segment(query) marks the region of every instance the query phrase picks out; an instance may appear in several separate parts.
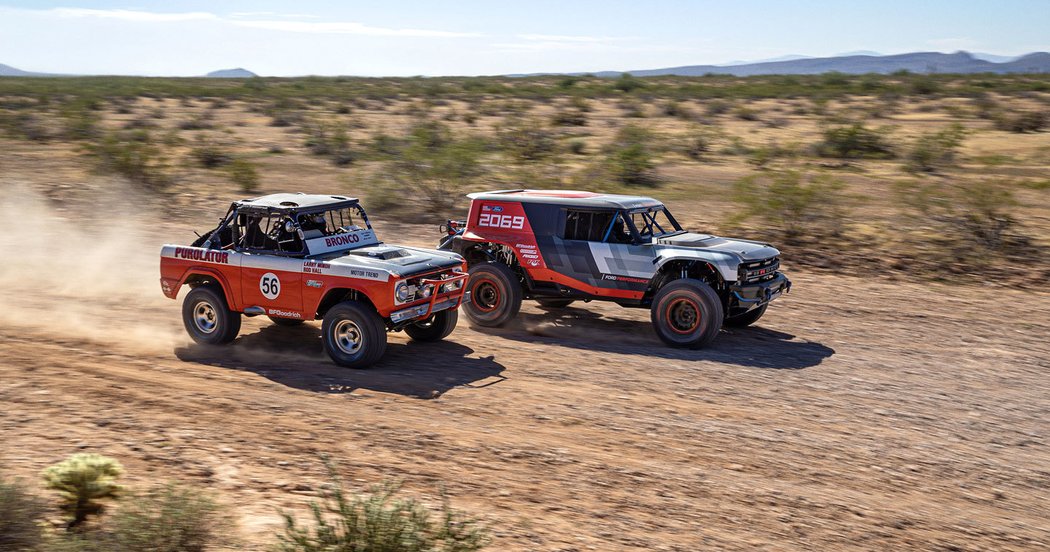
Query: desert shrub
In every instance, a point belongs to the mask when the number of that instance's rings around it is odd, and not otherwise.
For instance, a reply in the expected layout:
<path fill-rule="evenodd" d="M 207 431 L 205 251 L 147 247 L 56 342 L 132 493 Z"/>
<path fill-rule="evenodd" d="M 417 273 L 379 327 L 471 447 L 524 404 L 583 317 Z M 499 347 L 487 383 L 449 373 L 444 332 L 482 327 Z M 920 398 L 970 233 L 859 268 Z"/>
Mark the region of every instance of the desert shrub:
<path fill-rule="evenodd" d="M 63 134 L 66 139 L 71 140 L 85 140 L 96 138 L 100 133 L 98 126 L 100 118 L 97 112 L 92 110 L 86 106 L 81 104 L 68 106 L 62 110 L 61 114 L 63 121 Z"/>
<path fill-rule="evenodd" d="M 867 128 L 860 123 L 846 126 L 828 128 L 823 133 L 823 141 L 816 145 L 817 152 L 820 156 L 847 159 L 867 158 L 872 159 L 887 159 L 896 156 L 887 138 L 888 130 L 884 129 L 875 130 Z"/>
<path fill-rule="evenodd" d="M 520 162 L 534 161 L 551 157 L 557 151 L 557 142 L 554 133 L 544 128 L 536 120 L 525 120 L 514 118 L 497 128 L 497 135 L 500 146 L 511 157 Z"/>
<path fill-rule="evenodd" d="M 754 147 L 746 154 L 748 163 L 758 168 L 765 168 L 774 160 L 778 158 L 783 158 L 796 157 L 799 153 L 799 147 L 795 144 L 791 144 L 783 145 L 775 140 L 771 139 L 765 146 Z"/>
<path fill-rule="evenodd" d="M 423 121 L 415 125 L 401 143 L 392 159 L 377 173 L 377 185 L 402 198 L 400 205 L 406 207 L 412 206 L 405 198 L 415 199 L 421 202 L 426 214 L 447 213 L 454 205 L 464 188 L 469 186 L 483 174 L 483 168 L 480 161 L 484 148 L 478 140 L 470 138 L 460 138 L 454 135 L 446 124 L 435 121 Z"/>
<path fill-rule="evenodd" d="M 43 502 L 27 492 L 23 485 L 18 482 L 9 482 L 0 477 L 0 550 L 19 552 L 37 550 L 41 548 L 43 536 L 39 523 L 46 511 Z"/>
<path fill-rule="evenodd" d="M 346 104 L 340 104 L 333 110 L 337 114 L 350 114 L 352 111 L 350 106 Z"/>
<path fill-rule="evenodd" d="M 181 130 L 206 130 L 215 128 L 207 114 L 203 113 L 192 116 L 190 119 L 180 121 L 177 126 Z"/>
<path fill-rule="evenodd" d="M 32 113 L 21 111 L 22 112 L 10 113 L 0 112 L 0 126 L 10 137 L 20 139 L 39 142 L 47 142 L 55 137 L 51 129 L 48 128 L 40 117 Z"/>
<path fill-rule="evenodd" d="M 905 169 L 914 172 L 932 172 L 940 168 L 951 166 L 954 162 L 958 149 L 961 144 L 966 133 L 965 129 L 959 124 L 953 124 L 948 128 L 937 132 L 924 134 L 917 138 L 911 149 L 907 154 Z"/>
<path fill-rule="evenodd" d="M 237 185 L 240 190 L 244 192 L 253 192 L 258 189 L 260 180 L 258 172 L 255 165 L 246 159 L 240 158 L 233 159 L 226 165 L 225 170 L 230 181 Z"/>
<path fill-rule="evenodd" d="M 464 122 L 472 127 L 476 124 L 478 117 L 475 113 L 471 112 L 466 112 L 461 117 Z"/>
<path fill-rule="evenodd" d="M 941 89 L 941 85 L 931 77 L 925 76 L 918 76 L 920 77 L 913 78 L 909 85 L 909 88 L 912 94 L 929 96 L 938 93 Z"/>
<path fill-rule="evenodd" d="M 685 136 L 680 143 L 680 152 L 691 159 L 699 161 L 704 159 L 707 155 L 713 151 L 716 137 L 715 134 L 701 127 L 692 131 Z"/>
<path fill-rule="evenodd" d="M 571 153 L 577 155 L 582 155 L 586 154 L 586 142 L 582 140 L 571 140 L 568 147 Z"/>
<path fill-rule="evenodd" d="M 627 125 L 619 130 L 611 144 L 606 149 L 606 165 L 613 178 L 623 184 L 631 186 L 656 186 L 659 182 L 655 169 L 654 138 L 653 134 L 644 128 L 632 125 Z"/>
<path fill-rule="evenodd" d="M 203 168 L 212 169 L 228 164 L 233 159 L 232 155 L 215 141 L 202 137 L 198 137 L 197 142 L 190 152 L 191 157 Z"/>
<path fill-rule="evenodd" d="M 116 131 L 107 133 L 98 139 L 85 145 L 84 150 L 95 159 L 97 167 L 101 172 L 119 174 L 136 183 L 152 189 L 160 189 L 168 184 L 169 178 L 166 172 L 167 162 L 162 150 L 152 135 L 147 130 L 136 130 L 132 131 Z"/>
<path fill-rule="evenodd" d="M 723 100 L 716 99 L 710 101 L 705 104 L 705 114 L 710 117 L 726 114 L 732 109 L 732 105 L 730 102 Z"/>
<path fill-rule="evenodd" d="M 582 111 L 565 109 L 556 112 L 551 118 L 551 124 L 558 126 L 586 126 L 587 122 L 587 117 Z"/>
<path fill-rule="evenodd" d="M 898 184 L 897 190 L 903 204 L 920 214 L 923 221 L 938 228 L 938 234 L 946 241 L 956 243 L 961 251 L 972 250 L 972 246 L 976 245 L 987 250 L 1000 251 L 1010 242 L 1011 234 L 1016 225 L 1016 221 L 1009 212 L 1018 205 L 1012 193 L 1003 186 L 987 181 L 946 183 L 930 181 L 921 181 Z"/>
<path fill-rule="evenodd" d="M 58 491 L 62 501 L 62 508 L 72 516 L 69 526 L 74 527 L 82 523 L 91 515 L 101 513 L 104 509 L 103 500 L 116 498 L 124 489 L 115 481 L 123 472 L 123 468 L 116 460 L 96 454 L 79 453 L 45 469 L 43 475 L 47 488 Z"/>
<path fill-rule="evenodd" d="M 675 117 L 685 119 L 689 119 L 693 117 L 693 112 L 676 100 L 670 100 L 661 105 L 661 110 L 664 115 L 671 117 Z"/>
<path fill-rule="evenodd" d="M 645 87 L 645 83 L 641 80 L 634 77 L 628 73 L 624 73 L 618 78 L 617 78 L 613 85 L 614 89 L 625 93 L 629 93 L 635 90 Z"/>
<path fill-rule="evenodd" d="M 1038 132 L 1047 126 L 1048 120 L 1047 114 L 1043 112 L 1031 112 L 1011 113 L 1002 113 L 997 116 L 995 122 L 996 129 L 1017 133 Z"/>
<path fill-rule="evenodd" d="M 329 470 L 332 482 L 322 494 L 322 501 L 311 504 L 313 526 L 303 526 L 290 514 L 284 513 L 285 526 L 276 549 L 280 552 L 372 551 L 379 552 L 470 552 L 482 549 L 488 541 L 486 531 L 475 522 L 452 508 L 445 498 L 435 521 L 433 512 L 414 498 L 399 498 L 400 486 L 394 483 L 374 486 L 364 493 L 350 493 L 345 488 L 331 466 Z"/>
<path fill-rule="evenodd" d="M 758 111 L 752 108 L 742 106 L 735 109 L 733 115 L 737 118 L 746 121 L 759 121 L 759 116 Z"/>
<path fill-rule="evenodd" d="M 330 122 L 314 120 L 303 126 L 307 134 L 307 138 L 304 144 L 313 154 L 318 155 L 331 156 L 333 163 L 339 166 L 349 165 L 354 161 L 355 157 L 350 148 L 350 140 L 345 126 L 337 122 Z"/>
<path fill-rule="evenodd" d="M 767 227 L 780 235 L 788 242 L 796 242 L 804 238 L 837 235 L 841 233 L 844 210 L 843 182 L 824 174 L 805 174 L 795 171 L 783 171 L 758 174 L 743 178 L 734 183 L 733 200 L 744 208 L 733 219 L 738 222 L 757 217 Z"/>
<path fill-rule="evenodd" d="M 580 96 L 573 96 L 570 100 L 570 106 L 578 111 L 582 113 L 590 113 L 593 109 L 591 103 L 587 98 Z"/>
<path fill-rule="evenodd" d="M 633 118 L 643 118 L 647 117 L 644 105 L 640 102 L 631 100 L 627 100 L 620 103 L 619 107 L 621 108 L 624 117 Z"/>
<path fill-rule="evenodd" d="M 100 538 L 110 549 L 125 552 L 202 552 L 227 543 L 231 522 L 218 505 L 210 498 L 193 489 L 169 485 L 144 494 L 125 498 L 121 506 L 107 523 L 107 533 Z"/>

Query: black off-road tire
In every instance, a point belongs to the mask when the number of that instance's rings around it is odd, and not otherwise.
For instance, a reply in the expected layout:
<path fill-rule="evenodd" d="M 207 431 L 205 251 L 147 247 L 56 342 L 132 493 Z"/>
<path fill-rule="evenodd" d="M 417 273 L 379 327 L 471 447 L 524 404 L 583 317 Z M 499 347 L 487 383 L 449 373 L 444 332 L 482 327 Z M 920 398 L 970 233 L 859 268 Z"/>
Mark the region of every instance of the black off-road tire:
<path fill-rule="evenodd" d="M 723 323 L 724 314 L 721 301 L 711 287 L 702 281 L 693 279 L 680 279 L 667 284 L 656 293 L 651 308 L 651 320 L 658 336 L 668 345 L 694 349 L 706 346 L 717 336 Z"/>
<path fill-rule="evenodd" d="M 293 327 L 301 325 L 304 323 L 304 320 L 298 319 L 285 318 L 272 316 L 267 317 L 276 325 L 286 327 Z"/>
<path fill-rule="evenodd" d="M 185 328 L 192 339 L 199 344 L 217 345 L 229 343 L 237 337 L 241 326 L 241 313 L 230 310 L 222 289 L 218 286 L 202 285 L 191 290 L 183 301 L 182 316 Z"/>
<path fill-rule="evenodd" d="M 574 303 L 573 299 L 543 298 L 535 298 L 540 307 L 547 309 L 553 309 L 564 308 Z"/>
<path fill-rule="evenodd" d="M 731 327 L 740 328 L 749 326 L 759 320 L 764 314 L 769 304 L 766 304 L 740 315 L 725 318 L 724 325 L 727 327 Z"/>
<path fill-rule="evenodd" d="M 414 340 L 419 341 L 437 341 L 445 338 L 453 331 L 456 326 L 458 319 L 458 310 L 444 310 L 431 315 L 427 320 L 414 323 L 404 328 L 406 334 Z"/>
<path fill-rule="evenodd" d="M 336 364 L 350 368 L 366 368 L 376 363 L 384 355 L 387 345 L 387 337 L 385 325 L 381 317 L 369 306 L 356 301 L 345 301 L 334 306 L 325 314 L 322 324 L 322 340 L 325 351 Z"/>
<path fill-rule="evenodd" d="M 470 267 L 467 288 L 471 295 L 470 301 L 462 307 L 471 322 L 480 326 L 493 327 L 502 325 L 517 315 L 520 309 L 523 293 L 516 274 L 507 266 L 496 263 L 482 263 Z"/>

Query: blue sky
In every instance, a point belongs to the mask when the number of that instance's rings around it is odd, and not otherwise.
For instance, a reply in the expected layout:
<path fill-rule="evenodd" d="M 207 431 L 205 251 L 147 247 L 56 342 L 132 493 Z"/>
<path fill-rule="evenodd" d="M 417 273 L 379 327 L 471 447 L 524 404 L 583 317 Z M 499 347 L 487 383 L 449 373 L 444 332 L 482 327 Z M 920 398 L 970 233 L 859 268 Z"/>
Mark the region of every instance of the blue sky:
<path fill-rule="evenodd" d="M 463 75 L 639 69 L 772 58 L 790 54 L 820 56 L 869 49 L 886 54 L 914 51 L 973 51 L 1011 55 L 1050 50 L 1050 0 L 949 1 L 845 0 L 592 1 L 584 0 L 363 2 L 277 1 L 0 1 L 0 62 L 31 71 L 93 74 L 198 75 L 220 68 L 243 67 L 264 75 Z"/>

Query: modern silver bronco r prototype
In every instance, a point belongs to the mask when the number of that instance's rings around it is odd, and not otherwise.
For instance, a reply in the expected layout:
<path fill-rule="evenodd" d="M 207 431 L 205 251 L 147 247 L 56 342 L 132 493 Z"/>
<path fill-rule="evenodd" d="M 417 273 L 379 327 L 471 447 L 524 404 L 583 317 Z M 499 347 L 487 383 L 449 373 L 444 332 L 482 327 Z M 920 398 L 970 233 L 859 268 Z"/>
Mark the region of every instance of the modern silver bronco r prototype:
<path fill-rule="evenodd" d="M 462 308 L 473 323 L 484 326 L 500 325 L 517 315 L 522 299 L 533 299 L 546 308 L 564 308 L 574 301 L 609 300 L 627 307 L 649 308 L 656 333 L 668 345 L 697 348 L 712 342 L 722 326 L 748 326 L 763 316 L 770 302 L 791 290 L 791 283 L 780 271 L 779 251 L 767 243 L 684 231 L 663 203 L 647 197 L 606 194 L 579 191 L 509 190 L 473 194 L 467 221 L 448 221 L 440 248 L 462 254 L 469 266 L 468 292 L 472 300 Z"/>

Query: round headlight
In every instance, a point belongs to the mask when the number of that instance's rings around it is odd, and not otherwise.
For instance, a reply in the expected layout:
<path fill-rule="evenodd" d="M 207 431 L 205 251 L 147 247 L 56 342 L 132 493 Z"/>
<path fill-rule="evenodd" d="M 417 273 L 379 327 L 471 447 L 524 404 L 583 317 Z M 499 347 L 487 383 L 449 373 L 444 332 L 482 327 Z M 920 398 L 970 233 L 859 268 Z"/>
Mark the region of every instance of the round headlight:
<path fill-rule="evenodd" d="M 425 298 L 429 297 L 433 293 L 434 287 L 433 285 L 427 285 L 423 290 L 421 295 Z"/>
<path fill-rule="evenodd" d="M 395 290 L 395 296 L 398 302 L 406 302 L 409 297 L 409 287 L 407 282 L 400 282 L 397 286 Z"/>

